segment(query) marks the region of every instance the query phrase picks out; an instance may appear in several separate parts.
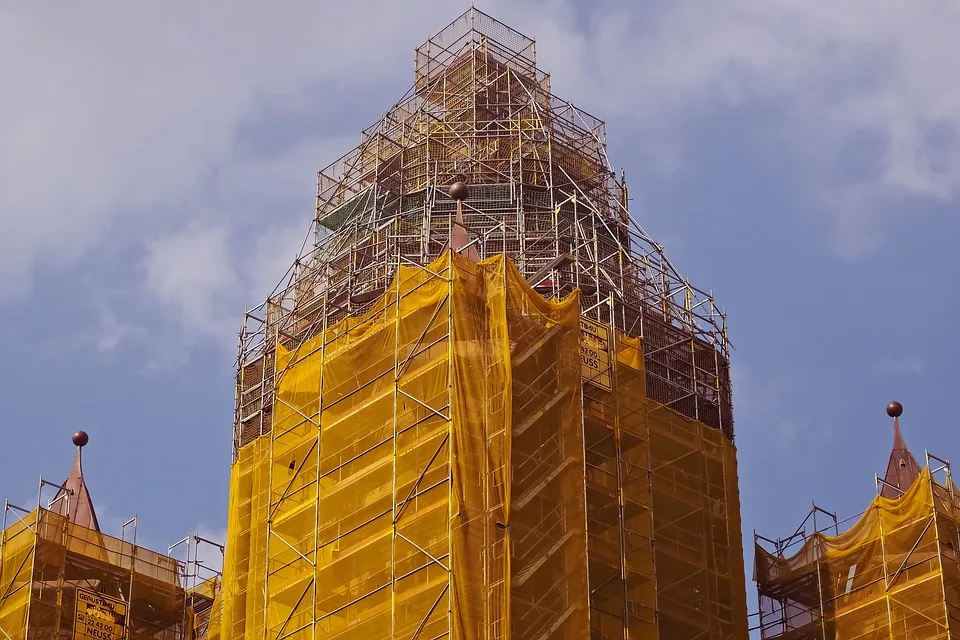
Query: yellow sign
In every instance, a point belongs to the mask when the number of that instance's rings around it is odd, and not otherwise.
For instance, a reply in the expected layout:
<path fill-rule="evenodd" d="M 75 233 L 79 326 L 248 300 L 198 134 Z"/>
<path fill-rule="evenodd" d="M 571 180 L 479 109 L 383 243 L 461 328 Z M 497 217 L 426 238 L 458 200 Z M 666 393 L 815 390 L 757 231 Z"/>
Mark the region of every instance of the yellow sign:
<path fill-rule="evenodd" d="M 127 604 L 120 600 L 78 588 L 73 640 L 123 640 L 126 634 Z"/>
<path fill-rule="evenodd" d="M 581 336 L 580 352 L 583 378 L 604 389 L 611 390 L 610 355 L 609 350 L 609 326 L 582 317 L 580 320 Z"/>

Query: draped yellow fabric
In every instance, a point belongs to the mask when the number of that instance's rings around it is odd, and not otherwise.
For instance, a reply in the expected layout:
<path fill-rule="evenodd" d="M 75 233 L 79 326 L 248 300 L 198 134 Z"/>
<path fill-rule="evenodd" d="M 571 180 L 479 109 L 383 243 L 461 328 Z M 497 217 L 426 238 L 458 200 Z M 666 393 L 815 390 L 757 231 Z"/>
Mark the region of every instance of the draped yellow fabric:
<path fill-rule="evenodd" d="M 269 439 L 259 439 L 239 451 L 231 473 L 228 526 L 229 540 L 225 547 L 223 581 L 220 595 L 222 606 L 220 633 L 223 638 L 262 637 L 263 603 L 263 589 L 256 586 L 263 583 L 265 559 L 264 548 L 266 537 L 266 493 L 269 468 L 267 461 L 269 450 Z"/>
<path fill-rule="evenodd" d="M 205 638 L 208 640 L 220 640 L 222 636 L 221 630 L 222 628 L 222 614 L 223 610 L 222 599 L 222 591 L 218 590 L 215 596 L 212 604 Z"/>
<path fill-rule="evenodd" d="M 29 513 L 8 509 L 8 526 L 0 535 L 0 638 L 18 640 L 33 638 L 90 637 L 83 633 L 87 612 L 96 609 L 100 620 L 109 620 L 110 627 L 97 627 L 104 638 L 124 637 L 130 640 L 165 637 L 182 637 L 189 625 L 180 565 L 174 559 L 74 523 L 65 516 L 50 510 L 38 508 Z"/>
<path fill-rule="evenodd" d="M 718 432 L 647 400 L 641 342 L 618 334 L 613 361 L 617 392 L 600 391 L 582 381 L 580 358 L 580 302 L 576 293 L 559 302 L 542 299 L 503 255 L 477 264 L 449 251 L 427 267 L 400 265 L 390 288 L 364 313 L 322 328 L 300 345 L 278 339 L 272 431 L 240 450 L 233 468 L 221 631 L 223 638 L 525 638 L 568 640 L 594 638 L 673 638 L 693 628 L 705 638 L 746 638 L 734 449 Z M 702 485 L 685 488 L 675 458 L 682 448 Z M 680 491 L 690 516 L 678 523 L 670 506 Z M 692 566 L 700 597 L 679 576 Z M 658 601 L 657 573 L 673 581 Z M 654 551 L 652 539 L 662 533 L 664 548 Z M 657 502 L 664 502 L 662 519 L 653 516 Z M 706 546 L 689 538 L 706 535 Z"/>
<path fill-rule="evenodd" d="M 845 532 L 834 536 L 819 533 L 810 537 L 790 558 L 778 557 L 757 544 L 755 571 L 765 620 L 781 621 L 764 630 L 764 637 L 801 638 L 811 628 L 829 638 L 940 639 L 960 637 L 960 592 L 957 568 L 957 502 L 951 483 L 937 483 L 929 466 L 901 497 L 893 499 L 877 496 L 859 520 Z"/>
<path fill-rule="evenodd" d="M 323 329 L 315 338 L 297 346 L 279 344 L 272 434 L 241 449 L 233 469 L 222 631 L 224 637 L 311 637 L 335 638 L 436 637 L 448 632 L 461 638 L 504 637 L 510 628 L 517 638 L 555 625 L 560 631 L 546 637 L 582 638 L 587 630 L 587 596 L 585 550 L 577 298 L 548 303 L 529 289 L 511 263 L 499 257 L 477 265 L 449 252 L 427 268 L 400 267 L 393 284 L 365 314 Z"/>
<path fill-rule="evenodd" d="M 0 593 L 3 597 L 0 601 L 0 637 L 15 636 L 26 628 L 29 601 L 31 596 L 30 583 L 33 575 L 35 534 L 38 512 L 35 511 L 7 527 L 0 535 Z"/>

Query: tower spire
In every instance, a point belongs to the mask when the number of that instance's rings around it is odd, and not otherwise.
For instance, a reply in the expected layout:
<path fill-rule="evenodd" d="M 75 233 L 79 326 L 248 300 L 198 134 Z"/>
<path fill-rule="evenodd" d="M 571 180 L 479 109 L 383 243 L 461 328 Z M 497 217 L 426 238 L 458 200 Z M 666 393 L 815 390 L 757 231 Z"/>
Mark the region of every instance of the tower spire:
<path fill-rule="evenodd" d="M 72 441 L 77 449 L 74 464 L 66 481 L 54 500 L 55 505 L 51 510 L 67 517 L 70 521 L 80 526 L 100 532 L 99 524 L 90 495 L 83 476 L 82 463 L 82 449 L 89 441 L 89 435 L 84 431 L 78 431 L 72 436 Z"/>
<path fill-rule="evenodd" d="M 902 414 L 903 408 L 899 402 L 894 401 L 887 405 L 886 412 L 893 420 L 894 432 L 893 445 L 887 468 L 884 477 L 884 484 L 881 489 L 881 496 L 888 498 L 897 498 L 910 487 L 917 478 L 921 471 L 920 466 L 903 439 L 899 424 L 899 418 Z"/>
<path fill-rule="evenodd" d="M 459 253 L 466 247 L 466 256 L 474 262 L 478 262 L 480 258 L 479 254 L 475 245 L 471 244 L 468 232 L 464 225 L 463 214 L 463 201 L 469 197 L 469 186 L 462 181 L 458 181 L 451 186 L 449 190 L 450 197 L 456 200 L 456 217 L 451 229 L 450 248 Z"/>

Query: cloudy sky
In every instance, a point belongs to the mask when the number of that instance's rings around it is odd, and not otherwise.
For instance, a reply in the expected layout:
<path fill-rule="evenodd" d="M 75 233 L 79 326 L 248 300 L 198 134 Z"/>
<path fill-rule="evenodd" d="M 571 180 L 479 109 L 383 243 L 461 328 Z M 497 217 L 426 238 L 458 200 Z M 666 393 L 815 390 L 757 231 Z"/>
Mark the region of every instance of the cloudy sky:
<path fill-rule="evenodd" d="M 139 513 L 142 539 L 160 549 L 194 528 L 219 537 L 225 528 L 236 331 L 244 310 L 263 298 L 291 262 L 312 214 L 316 169 L 341 156 L 412 82 L 413 49 L 467 7 L 444 2 L 264 3 L 214 0 L 207 2 L 4 2 L 0 8 L 0 301 L 1 494 L 18 503 L 34 501 L 38 474 L 61 480 L 73 456 L 68 436 L 79 427 L 91 432 L 86 469 L 105 529 L 116 532 L 124 519 Z M 490 0 L 479 7 L 537 39 L 539 65 L 552 73 L 554 91 L 607 121 L 611 160 L 627 169 L 635 215 L 694 284 L 713 290 L 728 313 L 735 347 L 735 410 L 745 533 L 786 534 L 814 501 L 846 515 L 860 511 L 874 492 L 873 474 L 885 466 L 892 435 L 883 407 L 891 398 L 904 402 L 904 435 L 920 459 L 925 448 L 948 457 L 957 449 L 948 401 L 950 366 L 960 355 L 953 333 L 959 309 L 955 247 L 960 236 L 960 85 L 950 70 L 960 54 L 960 8 L 955 1 L 847 0 L 842 3 L 766 0 L 577 3 L 573 0 Z"/>

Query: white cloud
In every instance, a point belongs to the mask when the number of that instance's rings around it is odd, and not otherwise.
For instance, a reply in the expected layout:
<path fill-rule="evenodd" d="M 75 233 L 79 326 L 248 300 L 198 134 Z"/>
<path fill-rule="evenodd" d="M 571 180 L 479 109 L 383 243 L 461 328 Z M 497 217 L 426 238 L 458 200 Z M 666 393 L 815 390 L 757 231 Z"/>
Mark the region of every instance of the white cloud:
<path fill-rule="evenodd" d="M 120 320 L 111 308 L 102 308 L 98 330 L 90 336 L 89 344 L 96 352 L 104 355 L 113 352 L 127 342 L 142 338 L 147 334 L 146 329 L 140 326 Z"/>
<path fill-rule="evenodd" d="M 352 135 L 349 143 L 341 137 L 296 146 L 279 157 L 228 167 L 214 182 L 217 190 L 230 194 L 226 199 L 232 206 L 202 212 L 198 222 L 188 222 L 180 229 L 149 241 L 143 262 L 144 282 L 147 299 L 157 304 L 165 316 L 189 335 L 213 340 L 233 350 L 242 309 L 254 306 L 273 290 L 302 249 L 314 204 L 315 172 L 303 169 L 310 166 L 310 158 L 327 156 L 355 141 Z M 155 367 L 176 366 L 184 361 L 179 356 L 170 361 L 168 354 L 153 363 Z M 252 236 L 239 233 L 241 224 L 251 225 L 255 232 Z"/>
<path fill-rule="evenodd" d="M 285 11 L 259 4 L 218 1 L 197 5 L 185 2 L 146 6 L 114 1 L 65 6 L 54 11 L 33 3 L 5 5 L 0 24 L 0 80 L 5 88 L 0 111 L 0 218 L 6 232 L 0 238 L 0 294 L 11 295 L 28 291 L 32 269 L 42 261 L 65 266 L 100 243 L 121 240 L 112 234 L 125 225 L 141 232 L 198 215 L 194 207 L 204 201 L 204 181 L 224 167 L 243 162 L 237 144 L 239 128 L 263 107 L 276 102 L 289 109 L 305 108 L 305 94 L 324 84 L 359 73 L 377 80 L 387 68 L 401 70 L 400 60 L 375 49 L 357 47 L 354 35 L 360 30 L 375 41 L 396 43 L 420 24 L 416 12 L 388 21 L 366 19 L 391 4 L 324 6 L 304 1 L 285 5 Z M 328 158 L 315 158 L 301 169 L 307 177 Z M 347 95 L 332 95 L 324 99 L 338 107 Z M 319 31 L 319 25 L 339 23 L 345 28 Z M 257 178 L 265 191 L 272 189 L 263 176 Z M 160 209 L 165 219 L 151 218 Z"/>
<path fill-rule="evenodd" d="M 786 399 L 792 396 L 800 386 L 791 372 L 779 372 L 775 376 L 753 364 L 746 364 L 740 359 L 735 359 L 731 365 L 731 384 L 734 403 L 738 411 L 747 413 L 751 416 L 768 420 L 773 416 L 780 415 Z"/>
<path fill-rule="evenodd" d="M 877 245 L 878 236 L 864 236 L 895 199 L 914 196 L 939 200 L 955 199 L 960 179 L 960 87 L 947 81 L 951 62 L 960 55 L 960 14 L 953 3 L 851 0 L 843 3 L 805 2 L 801 0 L 738 0 L 724 3 L 671 2 L 660 12 L 649 11 L 648 7 L 607 12 L 598 20 L 594 60 L 606 62 L 592 78 L 595 91 L 583 92 L 608 113 L 632 117 L 641 131 L 665 127 L 681 142 L 685 117 L 711 112 L 717 108 L 756 105 L 774 109 L 782 126 L 773 131 L 770 151 L 781 157 L 798 155 L 807 175 L 798 176 L 834 221 L 834 243 L 841 252 L 855 256 Z M 872 161 L 868 167 L 852 167 L 843 154 L 853 144 Z M 628 72 L 615 60 L 631 61 Z"/>
<path fill-rule="evenodd" d="M 230 254 L 228 230 L 222 226 L 207 227 L 191 224 L 182 230 L 149 243 L 144 266 L 146 289 L 167 314 L 188 331 L 215 338 L 230 334 L 236 322 L 220 302 L 235 297 L 239 287 L 239 279 L 233 267 Z"/>
<path fill-rule="evenodd" d="M 219 0 L 204 3 L 170 2 L 151 5 L 109 1 L 49 7 L 36 3 L 7 4 L 0 18 L 0 218 L 0 299 L 28 292 L 36 265 L 67 266 L 101 246 L 141 242 L 147 247 L 140 290 L 165 321 L 200 339 L 232 337 L 241 309 L 256 304 L 282 274 L 311 216 L 314 172 L 357 142 L 359 125 L 337 129 L 342 114 L 372 122 L 409 84 L 412 49 L 462 9 L 441 1 L 320 4 L 299 0 L 282 6 Z M 730 2 L 605 3 L 601 11 L 575 6 L 574 0 L 539 0 L 522 3 L 494 0 L 483 9 L 537 38 L 541 66 L 553 72 L 553 89 L 601 116 L 616 118 L 640 137 L 638 157 L 676 168 L 679 149 L 695 144 L 683 136 L 686 119 L 721 108 L 759 105 L 775 111 L 777 126 L 768 129 L 770 151 L 806 167 L 796 178 L 832 222 L 837 250 L 856 256 L 882 240 L 878 217 L 912 197 L 953 200 L 960 180 L 960 87 L 949 81 L 948 64 L 960 55 L 960 14 L 947 2 L 914 3 L 859 0 L 831 4 L 790 0 L 734 0 Z M 106 332 L 96 347 L 108 351 L 137 334 L 116 318 L 105 317 Z M 870 144 L 872 162 L 853 171 L 845 152 Z M 294 118 L 312 122 L 291 134 L 299 144 L 279 144 L 280 131 Z M 251 124 L 266 132 L 272 145 L 246 143 Z M 267 117 L 270 107 L 285 115 Z"/>
<path fill-rule="evenodd" d="M 795 422 L 787 420 L 783 420 L 777 425 L 776 430 L 777 435 L 785 444 L 789 444 L 795 440 L 801 429 L 801 426 Z"/>
<path fill-rule="evenodd" d="M 742 442 L 749 441 L 751 446 L 758 446 L 773 451 L 782 456 L 789 456 L 794 453 L 797 440 L 816 430 L 816 437 L 822 437 L 819 429 L 808 426 L 803 416 L 797 416 L 795 411 L 791 409 L 797 396 L 802 394 L 803 384 L 799 384 L 789 372 L 778 371 L 776 375 L 743 364 L 739 359 L 731 365 L 731 378 L 734 407 L 735 431 Z"/>
<path fill-rule="evenodd" d="M 91 326 L 81 326 L 75 335 L 71 336 L 66 349 L 61 341 L 54 341 L 45 347 L 45 356 L 50 358 L 71 357 L 78 351 L 92 352 L 104 358 L 110 358 L 132 344 L 140 343 L 149 336 L 149 332 L 145 326 L 128 320 L 121 316 L 111 304 L 101 301 Z"/>
<path fill-rule="evenodd" d="M 247 275 L 250 283 L 251 300 L 257 300 L 257 296 L 264 298 L 271 293 L 288 271 L 299 253 L 306 234 L 300 224 L 291 224 L 284 228 L 271 229 L 257 240 L 251 267 Z"/>
<path fill-rule="evenodd" d="M 924 359 L 916 355 L 907 355 L 905 356 L 884 361 L 875 367 L 875 372 L 882 375 L 913 374 L 920 374 L 925 370 L 926 364 Z"/>

